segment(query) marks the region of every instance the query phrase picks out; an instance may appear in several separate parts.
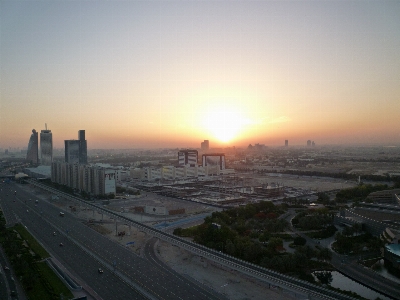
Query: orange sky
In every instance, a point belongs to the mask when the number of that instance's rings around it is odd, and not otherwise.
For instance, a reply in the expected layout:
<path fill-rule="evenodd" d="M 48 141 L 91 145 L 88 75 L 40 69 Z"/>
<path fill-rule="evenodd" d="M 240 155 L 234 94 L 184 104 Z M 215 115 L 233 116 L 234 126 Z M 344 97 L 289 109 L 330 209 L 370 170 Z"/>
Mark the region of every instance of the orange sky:
<path fill-rule="evenodd" d="M 89 148 L 199 147 L 202 140 L 209 139 L 212 146 L 246 146 L 250 144 L 283 145 L 286 138 L 290 145 L 304 145 L 309 138 L 318 144 L 400 144 L 400 55 L 400 2 L 394 1 L 181 1 L 139 1 L 90 2 L 26 2 L 0 2 L 1 37 L 0 126 L 0 148 L 17 147 L 26 148 L 32 128 L 41 131 L 46 123 L 53 133 L 54 147 L 63 148 L 63 140 L 77 138 L 78 130 L 85 129 Z"/>

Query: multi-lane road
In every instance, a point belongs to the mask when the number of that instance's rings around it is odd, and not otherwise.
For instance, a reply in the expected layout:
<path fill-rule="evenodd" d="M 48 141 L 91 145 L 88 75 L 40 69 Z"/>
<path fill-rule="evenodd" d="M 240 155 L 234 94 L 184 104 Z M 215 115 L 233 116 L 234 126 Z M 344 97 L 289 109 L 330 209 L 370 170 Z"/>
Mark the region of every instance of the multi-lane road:
<path fill-rule="evenodd" d="M 145 258 L 140 257 L 124 247 L 112 241 L 81 223 L 71 214 L 65 211 L 64 218 L 60 216 L 58 208 L 47 202 L 41 200 L 36 204 L 34 195 L 24 190 L 17 184 L 9 184 L 10 189 L 17 191 L 16 195 L 10 191 L 1 191 L 0 202 L 6 215 L 19 219 L 43 246 L 82 282 L 91 287 L 97 294 L 93 297 L 101 299 L 225 299 L 222 295 L 210 291 L 169 270 L 161 264 L 155 264 L 150 262 Z M 102 268 L 105 273 L 99 273 L 97 268 Z"/>

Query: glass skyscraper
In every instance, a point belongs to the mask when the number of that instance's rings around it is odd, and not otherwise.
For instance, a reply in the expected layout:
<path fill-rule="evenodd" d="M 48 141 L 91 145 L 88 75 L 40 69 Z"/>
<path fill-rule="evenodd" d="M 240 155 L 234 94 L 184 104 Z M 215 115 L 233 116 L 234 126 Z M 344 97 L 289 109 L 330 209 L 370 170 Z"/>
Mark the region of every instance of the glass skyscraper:
<path fill-rule="evenodd" d="M 78 133 L 78 140 L 66 140 L 64 141 L 65 145 L 65 162 L 75 164 L 73 163 L 83 164 L 87 164 L 87 142 L 85 139 L 85 130 L 79 130 Z"/>
<path fill-rule="evenodd" d="M 40 137 L 40 143 L 41 157 L 40 161 L 41 165 L 51 165 L 53 156 L 53 148 L 52 135 L 51 130 L 47 130 L 47 126 L 46 125 L 46 130 L 41 130 Z"/>

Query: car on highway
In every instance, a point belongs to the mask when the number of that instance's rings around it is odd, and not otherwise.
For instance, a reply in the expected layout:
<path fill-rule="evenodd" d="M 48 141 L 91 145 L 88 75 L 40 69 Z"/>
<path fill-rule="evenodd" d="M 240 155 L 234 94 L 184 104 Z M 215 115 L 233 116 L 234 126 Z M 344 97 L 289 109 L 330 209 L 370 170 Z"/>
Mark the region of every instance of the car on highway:
<path fill-rule="evenodd" d="M 98 273 L 103 273 L 103 270 L 100 268 L 98 268 Z"/>
<path fill-rule="evenodd" d="M 61 213 L 60 211 L 59 216 L 64 217 L 64 213 L 62 211 Z"/>

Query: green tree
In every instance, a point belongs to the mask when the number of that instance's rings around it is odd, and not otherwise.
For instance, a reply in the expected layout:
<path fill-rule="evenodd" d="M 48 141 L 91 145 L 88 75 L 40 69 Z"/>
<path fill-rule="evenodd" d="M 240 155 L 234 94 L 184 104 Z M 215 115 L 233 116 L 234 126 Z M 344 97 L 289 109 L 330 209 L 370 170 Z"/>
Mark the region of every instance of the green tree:
<path fill-rule="evenodd" d="M 332 281 L 333 280 L 331 272 L 325 271 L 321 271 L 323 272 L 315 272 L 315 275 L 322 284 L 330 284 Z"/>
<path fill-rule="evenodd" d="M 226 248 L 225 246 L 226 253 L 232 256 L 235 256 L 236 252 L 236 248 L 233 242 L 229 239 L 227 239 L 226 244 Z"/>
<path fill-rule="evenodd" d="M 269 239 L 267 247 L 268 247 L 270 251 L 271 250 L 276 251 L 276 248 L 279 247 L 283 247 L 283 240 L 281 238 L 277 238 L 273 237 Z"/>
<path fill-rule="evenodd" d="M 295 245 L 304 246 L 306 243 L 306 239 L 302 237 L 298 236 L 294 238 L 294 243 Z"/>
<path fill-rule="evenodd" d="M 317 253 L 317 259 L 321 260 L 325 260 L 330 261 L 332 258 L 332 251 L 330 249 L 326 248 L 321 248 Z"/>

